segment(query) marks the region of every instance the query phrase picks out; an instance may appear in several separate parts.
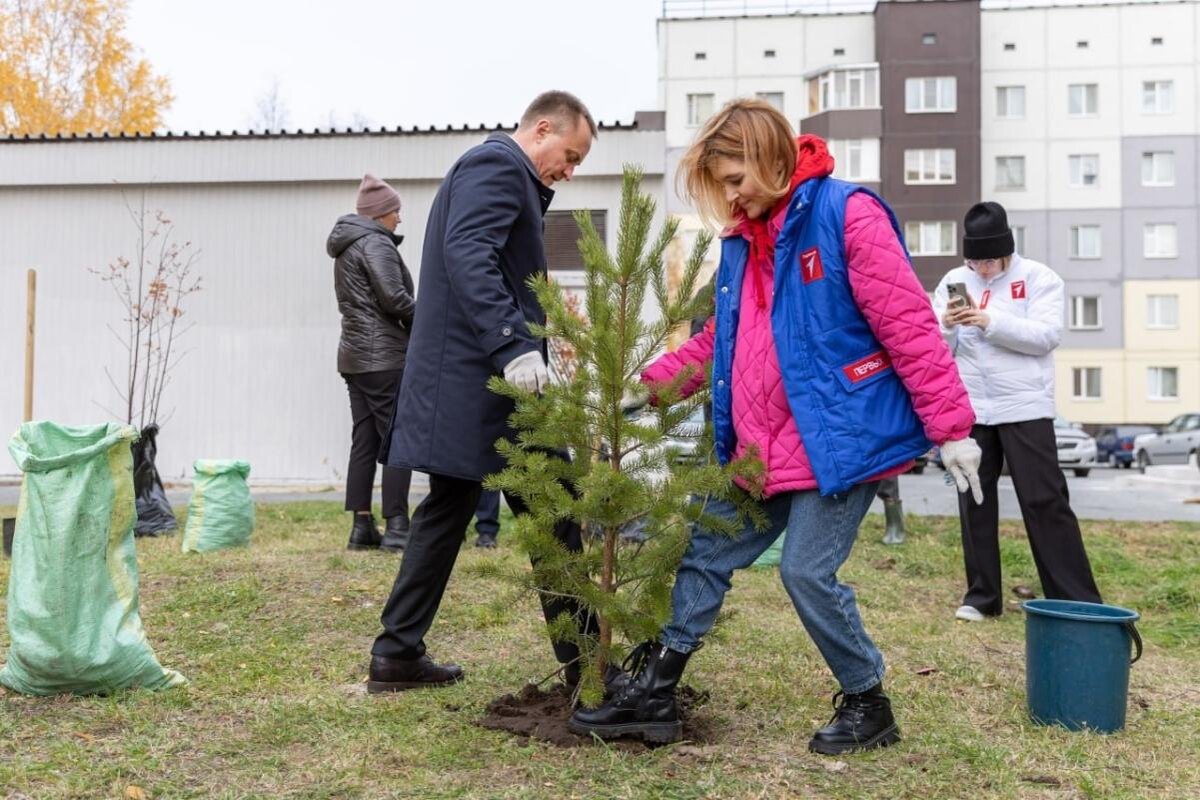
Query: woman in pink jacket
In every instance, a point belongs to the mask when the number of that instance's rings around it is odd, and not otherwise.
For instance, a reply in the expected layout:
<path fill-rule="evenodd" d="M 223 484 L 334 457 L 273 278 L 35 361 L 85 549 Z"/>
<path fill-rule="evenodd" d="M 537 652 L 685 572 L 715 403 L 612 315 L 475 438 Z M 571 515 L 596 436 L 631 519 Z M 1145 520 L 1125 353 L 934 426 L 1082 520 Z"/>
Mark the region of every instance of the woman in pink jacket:
<path fill-rule="evenodd" d="M 833 718 L 810 741 L 811 751 L 834 755 L 885 746 L 900 738 L 882 682 L 885 661 L 863 628 L 852 589 L 837 579 L 881 479 L 905 472 L 914 458 L 936 442 L 961 491 L 977 487 L 978 448 L 969 437 L 975 415 L 926 295 L 912 269 L 893 214 L 881 200 L 863 188 L 829 178 L 834 165 L 823 141 L 811 135 L 797 138 L 785 118 L 765 101 L 738 99 L 708 121 L 681 162 L 679 178 L 687 196 L 706 219 L 724 227 L 714 318 L 682 348 L 659 359 L 642 377 L 652 390 L 687 368 L 712 364 L 713 422 L 718 458 L 723 462 L 747 454 L 757 455 L 766 467 L 759 502 L 770 525 L 759 531 L 749 522 L 737 538 L 696 528 L 676 577 L 671 618 L 659 640 L 638 646 L 635 673 L 629 684 L 598 709 L 576 711 L 569 724 L 573 731 L 608 737 L 635 735 L 650 741 L 674 741 L 682 734 L 674 694 L 688 658 L 714 623 L 735 570 L 750 565 L 781 533 L 786 532 L 780 575 L 801 620 L 840 685 Z M 710 500 L 708 512 L 734 519 L 736 509 Z M 703 381 L 704 369 L 684 390 L 693 392 Z"/>

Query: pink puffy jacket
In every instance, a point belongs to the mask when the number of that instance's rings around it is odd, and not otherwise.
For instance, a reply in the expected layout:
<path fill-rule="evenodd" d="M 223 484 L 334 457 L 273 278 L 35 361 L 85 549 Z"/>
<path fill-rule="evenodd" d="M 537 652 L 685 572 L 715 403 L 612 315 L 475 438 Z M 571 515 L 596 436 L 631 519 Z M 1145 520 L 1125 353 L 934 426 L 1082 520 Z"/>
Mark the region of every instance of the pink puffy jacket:
<path fill-rule="evenodd" d="M 882 207 L 871 196 L 858 192 L 847 203 L 844 235 L 851 292 L 877 339 L 888 352 L 894 368 L 909 393 L 929 440 L 938 444 L 967 437 L 976 418 L 951 353 L 941 335 L 929 301 L 909 263 Z M 788 491 L 817 489 L 817 483 L 787 400 L 770 321 L 770 306 L 761 310 L 753 300 L 753 269 L 745 269 L 733 365 L 733 421 L 738 440 L 736 456 L 755 446 L 767 469 L 763 491 L 766 496 Z M 668 381 L 687 365 L 706 366 L 713 354 L 712 322 L 675 352 L 664 354 L 643 373 L 642 381 L 650 385 Z M 706 378 L 707 370 L 702 369 L 684 392 L 695 391 Z M 905 472 L 907 463 L 870 479 L 877 480 Z M 782 211 L 770 223 L 771 236 L 777 236 L 783 215 Z M 773 286 L 772 266 L 768 266 L 765 285 Z"/>

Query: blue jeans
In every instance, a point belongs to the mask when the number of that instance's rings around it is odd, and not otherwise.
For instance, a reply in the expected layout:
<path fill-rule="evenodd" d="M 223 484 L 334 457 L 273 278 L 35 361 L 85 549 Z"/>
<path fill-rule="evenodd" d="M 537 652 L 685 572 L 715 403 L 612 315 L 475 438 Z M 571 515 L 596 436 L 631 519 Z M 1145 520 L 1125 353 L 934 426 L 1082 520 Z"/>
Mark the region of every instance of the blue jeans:
<path fill-rule="evenodd" d="M 768 528 L 758 532 L 749 520 L 740 534 L 733 537 L 696 527 L 677 574 L 672 596 L 673 618 L 662 631 L 662 642 L 674 651 L 691 652 L 713 625 L 731 583 L 733 571 L 749 566 L 786 530 L 780 569 L 782 581 L 804 626 L 844 691 L 851 693 L 861 692 L 880 682 L 884 674 L 884 658 L 865 631 L 857 609 L 854 590 L 837 579 L 837 571 L 849 556 L 861 523 L 876 494 L 877 483 L 865 483 L 835 497 L 822 497 L 816 490 L 783 493 L 760 503 L 768 519 Z M 735 519 L 736 511 L 730 502 L 709 500 L 707 512 L 727 519 Z"/>

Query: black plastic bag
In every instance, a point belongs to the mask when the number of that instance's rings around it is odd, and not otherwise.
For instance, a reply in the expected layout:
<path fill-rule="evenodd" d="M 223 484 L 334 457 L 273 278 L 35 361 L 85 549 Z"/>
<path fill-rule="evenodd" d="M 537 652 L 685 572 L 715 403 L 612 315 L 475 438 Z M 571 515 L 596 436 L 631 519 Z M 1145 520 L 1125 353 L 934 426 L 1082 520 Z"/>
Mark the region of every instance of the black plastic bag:
<path fill-rule="evenodd" d="M 136 513 L 135 536 L 157 536 L 177 530 L 177 523 L 155 464 L 158 425 L 152 424 L 142 430 L 140 438 L 132 444 L 134 485 L 136 500 Z"/>

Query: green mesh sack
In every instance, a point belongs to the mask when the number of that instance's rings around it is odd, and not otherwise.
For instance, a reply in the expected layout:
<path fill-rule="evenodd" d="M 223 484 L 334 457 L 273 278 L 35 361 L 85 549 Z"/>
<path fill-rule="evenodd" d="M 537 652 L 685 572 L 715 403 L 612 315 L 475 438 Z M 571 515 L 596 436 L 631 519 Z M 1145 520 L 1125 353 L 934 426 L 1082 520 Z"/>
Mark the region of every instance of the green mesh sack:
<path fill-rule="evenodd" d="M 250 470 L 249 462 L 241 460 L 197 460 L 194 465 L 193 493 L 189 502 L 186 526 L 182 543 L 183 552 L 200 552 L 248 545 L 254 527 L 255 512 L 247 481 Z"/>
<path fill-rule="evenodd" d="M 9 450 L 23 474 L 8 586 L 7 624 L 11 645 L 0 683 L 16 691 L 31 695 L 101 694 L 132 687 L 158 689 L 187 683 L 183 676 L 160 665 L 146 638 L 139 613 L 138 575 L 133 533 L 135 513 L 131 444 L 138 436 L 132 427 L 115 424 L 69 427 L 47 422 L 24 423 L 9 442 Z"/>
<path fill-rule="evenodd" d="M 750 565 L 754 568 L 762 568 L 779 566 L 781 562 L 784 537 L 786 536 L 786 530 Z"/>

